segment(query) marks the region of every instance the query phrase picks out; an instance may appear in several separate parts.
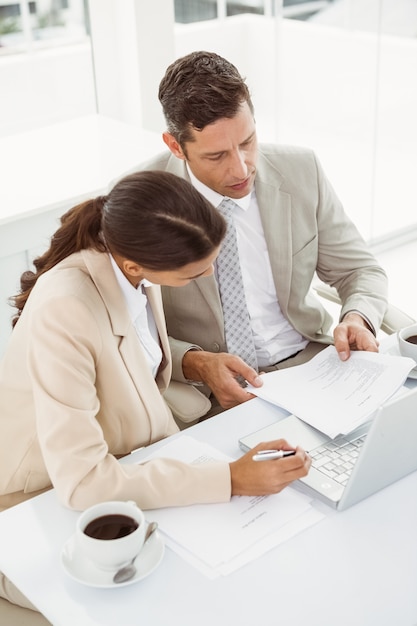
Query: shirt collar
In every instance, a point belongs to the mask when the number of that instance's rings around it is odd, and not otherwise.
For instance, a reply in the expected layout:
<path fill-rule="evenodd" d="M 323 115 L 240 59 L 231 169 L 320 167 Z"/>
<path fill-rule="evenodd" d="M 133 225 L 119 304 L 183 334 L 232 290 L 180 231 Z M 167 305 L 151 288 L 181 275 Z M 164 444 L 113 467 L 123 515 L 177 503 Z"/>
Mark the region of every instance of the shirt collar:
<path fill-rule="evenodd" d="M 224 196 L 213 190 L 203 183 L 197 179 L 191 170 L 191 169 L 186 161 L 186 166 L 192 185 L 212 204 L 216 207 L 218 207 L 225 196 Z M 238 199 L 232 199 L 242 210 L 247 211 L 249 207 L 251 199 L 252 192 L 246 196 L 242 198 Z"/>
<path fill-rule="evenodd" d="M 138 314 L 146 307 L 147 299 L 143 291 L 142 287 L 147 287 L 152 286 L 152 283 L 145 279 L 140 282 L 137 288 L 134 287 L 123 273 L 112 256 L 113 255 L 109 254 L 110 260 L 118 283 L 122 291 L 127 304 L 130 316 L 133 322 L 137 318 Z"/>

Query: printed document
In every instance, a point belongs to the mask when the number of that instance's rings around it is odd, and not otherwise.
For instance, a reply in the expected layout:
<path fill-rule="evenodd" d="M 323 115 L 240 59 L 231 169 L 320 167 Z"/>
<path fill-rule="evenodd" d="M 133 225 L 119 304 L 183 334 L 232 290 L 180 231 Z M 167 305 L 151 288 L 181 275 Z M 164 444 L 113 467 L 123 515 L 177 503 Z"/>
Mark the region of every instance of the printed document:
<path fill-rule="evenodd" d="M 361 351 L 353 351 L 347 361 L 341 361 L 334 346 L 329 346 L 307 363 L 262 375 L 263 387 L 255 388 L 250 385 L 245 389 L 255 395 L 281 407 L 332 438 L 350 432 L 369 419 L 379 406 L 401 387 L 415 363 L 411 358 Z"/>
<path fill-rule="evenodd" d="M 150 510 L 146 512 L 147 519 L 157 521 L 160 530 L 164 535 L 167 545 L 206 575 L 211 578 L 221 575 L 226 575 L 322 519 L 324 515 L 311 506 L 311 498 L 287 486 L 281 493 L 267 496 L 233 496 L 229 502 L 225 503 L 206 504 Z M 233 460 L 214 448 L 189 436 L 181 436 L 168 443 L 146 458 L 145 462 L 155 457 L 174 458 L 190 464 L 224 460 L 229 462 Z"/>

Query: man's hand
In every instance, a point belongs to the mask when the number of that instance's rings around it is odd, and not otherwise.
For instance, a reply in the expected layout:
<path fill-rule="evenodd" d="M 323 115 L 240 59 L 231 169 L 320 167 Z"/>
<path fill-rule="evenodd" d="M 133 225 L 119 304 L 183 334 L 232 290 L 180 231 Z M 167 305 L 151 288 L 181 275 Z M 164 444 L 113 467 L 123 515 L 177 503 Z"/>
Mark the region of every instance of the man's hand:
<path fill-rule="evenodd" d="M 246 364 L 243 360 L 236 356 L 225 353 L 213 353 L 204 351 L 190 350 L 184 356 L 182 364 L 184 376 L 190 380 L 201 381 L 208 385 L 222 407 L 228 409 L 255 397 L 244 389 L 238 381 L 241 377 L 255 387 L 260 387 L 263 383 L 257 372 Z"/>
<path fill-rule="evenodd" d="M 379 343 L 368 326 L 365 320 L 357 313 L 352 312 L 346 314 L 342 321 L 334 330 L 334 344 L 341 360 L 344 361 L 350 357 L 351 350 L 361 350 L 365 351 L 378 352 Z"/>
<path fill-rule="evenodd" d="M 311 465 L 311 459 L 305 451 L 299 447 L 295 448 L 297 454 L 285 458 L 258 462 L 254 461 L 252 456 L 261 449 L 294 450 L 285 439 L 260 444 L 236 461 L 230 463 L 232 487 L 232 495 L 267 495 L 279 492 L 295 480 L 306 476 Z"/>

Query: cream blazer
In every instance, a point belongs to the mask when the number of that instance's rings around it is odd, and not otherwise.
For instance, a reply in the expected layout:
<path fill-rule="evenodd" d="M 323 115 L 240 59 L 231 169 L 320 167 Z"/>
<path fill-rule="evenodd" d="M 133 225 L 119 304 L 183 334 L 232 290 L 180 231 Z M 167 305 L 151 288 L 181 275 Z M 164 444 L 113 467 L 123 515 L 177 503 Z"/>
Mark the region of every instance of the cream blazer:
<path fill-rule="evenodd" d="M 311 286 L 316 272 L 320 279 L 336 288 L 342 301 L 341 318 L 348 310 L 358 310 L 368 319 L 375 330 L 379 328 L 387 306 L 387 280 L 384 272 L 368 249 L 363 239 L 345 212 L 313 151 L 298 147 L 261 144 L 259 150 L 255 188 L 278 300 L 283 314 L 297 331 L 310 340 L 329 344 L 334 341 L 329 332 L 333 320 L 313 292 Z M 184 382 L 181 365 L 182 357 L 192 343 L 212 352 L 226 351 L 223 317 L 216 280 L 212 276 L 198 279 L 179 289 L 163 288 L 162 293 L 173 358 L 173 379 Z M 143 164 L 142 169 L 165 170 L 189 180 L 185 162 L 166 152 Z"/>
<path fill-rule="evenodd" d="M 163 396 L 171 375 L 171 360 L 159 286 L 152 286 L 146 290 L 155 318 L 163 351 L 165 356 L 156 380 L 152 377 L 107 254 L 88 250 L 72 255 L 39 279 L 12 334 L 6 353 L 0 365 L 0 507 L 5 508 L 54 485 L 60 500 L 70 508 L 81 510 L 101 500 L 134 499 L 143 509 L 200 502 L 228 501 L 231 491 L 229 467 L 227 463 L 214 463 L 191 466 L 172 460 L 156 460 L 140 465 L 122 465 L 115 458 L 175 433 L 178 429 Z"/>

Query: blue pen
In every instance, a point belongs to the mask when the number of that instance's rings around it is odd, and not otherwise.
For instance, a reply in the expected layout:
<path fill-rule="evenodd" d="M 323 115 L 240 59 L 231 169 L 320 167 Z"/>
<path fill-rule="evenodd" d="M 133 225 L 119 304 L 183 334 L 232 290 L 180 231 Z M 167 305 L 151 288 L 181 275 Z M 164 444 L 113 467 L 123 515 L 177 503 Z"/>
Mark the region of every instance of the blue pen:
<path fill-rule="evenodd" d="M 295 455 L 295 450 L 285 451 L 287 450 L 260 450 L 252 457 L 254 461 L 264 461 L 268 460 L 279 459 Z"/>

